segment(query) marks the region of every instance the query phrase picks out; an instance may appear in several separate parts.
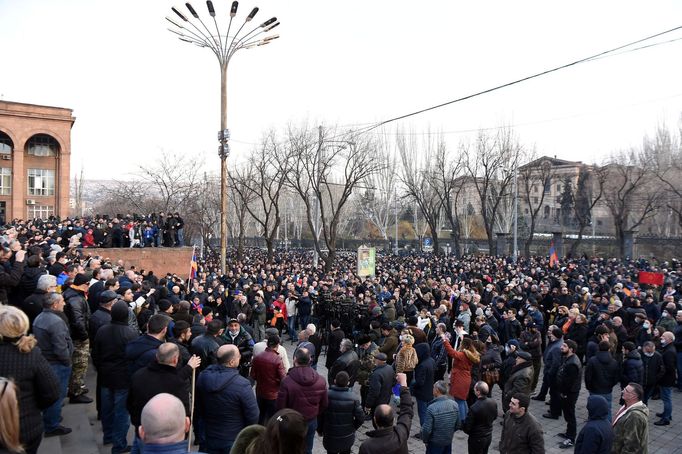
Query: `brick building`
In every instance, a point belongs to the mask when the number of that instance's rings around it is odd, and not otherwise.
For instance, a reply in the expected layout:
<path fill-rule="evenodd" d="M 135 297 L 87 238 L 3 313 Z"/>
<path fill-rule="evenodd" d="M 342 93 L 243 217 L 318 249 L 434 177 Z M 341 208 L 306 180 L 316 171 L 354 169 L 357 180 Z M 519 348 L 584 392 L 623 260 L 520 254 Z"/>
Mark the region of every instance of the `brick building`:
<path fill-rule="evenodd" d="M 25 219 L 46 218 L 52 215 L 64 217 L 68 215 L 69 205 L 69 181 L 71 146 L 71 129 L 75 121 L 71 109 L 10 102 L 0 100 L 0 222 L 18 218 Z"/>

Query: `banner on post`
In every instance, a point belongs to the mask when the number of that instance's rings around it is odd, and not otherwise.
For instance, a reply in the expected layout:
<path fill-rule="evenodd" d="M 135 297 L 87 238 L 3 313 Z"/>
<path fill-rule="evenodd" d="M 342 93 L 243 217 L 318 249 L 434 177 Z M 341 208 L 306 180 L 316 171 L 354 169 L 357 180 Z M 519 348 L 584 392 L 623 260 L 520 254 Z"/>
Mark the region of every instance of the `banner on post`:
<path fill-rule="evenodd" d="M 641 271 L 639 274 L 639 284 L 648 284 L 653 285 L 662 286 L 664 282 L 664 273 L 649 272 Z"/>
<path fill-rule="evenodd" d="M 358 248 L 357 257 L 357 273 L 359 277 L 374 277 L 375 275 L 376 249 L 373 247 L 362 246 Z"/>

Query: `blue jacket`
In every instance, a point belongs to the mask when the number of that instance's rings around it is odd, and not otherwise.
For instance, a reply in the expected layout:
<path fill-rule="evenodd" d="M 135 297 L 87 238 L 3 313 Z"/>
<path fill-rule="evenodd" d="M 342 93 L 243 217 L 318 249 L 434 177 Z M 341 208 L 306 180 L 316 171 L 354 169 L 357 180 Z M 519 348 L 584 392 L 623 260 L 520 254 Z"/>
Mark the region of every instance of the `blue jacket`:
<path fill-rule="evenodd" d="M 629 382 L 634 382 L 643 385 L 643 363 L 640 355 L 638 351 L 635 350 L 628 353 L 626 357 L 623 358 L 621 377 L 621 388 L 625 388 Z"/>
<path fill-rule="evenodd" d="M 449 396 L 440 396 L 432 401 L 427 407 L 425 419 L 422 423 L 422 441 L 427 445 L 432 444 L 436 446 L 451 446 L 455 430 L 460 429 L 460 422 L 458 404 Z"/>
<path fill-rule="evenodd" d="M 608 403 L 604 397 L 596 395 L 588 396 L 587 406 L 589 419 L 578 435 L 576 440 L 574 454 L 587 454 L 610 453 L 612 448 L 613 438 L 613 432 L 612 427 L 607 419 L 608 415 Z"/>
<path fill-rule="evenodd" d="M 241 376 L 237 368 L 230 368 L 216 363 L 200 373 L 196 386 L 196 407 L 198 415 L 202 418 L 206 439 L 231 442 L 235 440 L 242 429 L 258 422 L 259 412 L 257 402 L 249 380 Z"/>
<path fill-rule="evenodd" d="M 164 343 L 147 334 L 144 334 L 126 345 L 125 356 L 129 363 L 129 375 L 131 376 L 138 370 L 150 364 L 156 357 L 156 351 L 159 345 Z"/>
<path fill-rule="evenodd" d="M 426 343 L 422 343 L 415 346 L 418 359 L 418 363 L 414 371 L 414 380 L 411 385 L 411 393 L 414 398 L 426 402 L 430 402 L 433 398 L 433 388 L 435 369 L 435 362 L 430 355 L 430 346 Z"/>
<path fill-rule="evenodd" d="M 547 346 L 544 353 L 544 369 L 543 376 L 549 377 L 551 378 L 555 376 L 560 366 L 562 361 L 562 357 L 560 348 L 564 340 L 560 339 L 553 342 L 548 342 Z"/>

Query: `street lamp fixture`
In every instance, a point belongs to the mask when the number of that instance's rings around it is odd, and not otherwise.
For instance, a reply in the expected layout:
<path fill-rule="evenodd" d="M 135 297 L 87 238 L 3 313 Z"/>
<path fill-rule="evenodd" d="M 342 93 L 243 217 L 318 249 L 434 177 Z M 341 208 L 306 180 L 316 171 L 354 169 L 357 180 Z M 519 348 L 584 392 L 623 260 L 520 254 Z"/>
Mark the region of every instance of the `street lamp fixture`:
<path fill-rule="evenodd" d="M 199 47 L 211 49 L 217 58 L 220 65 L 221 77 L 221 107 L 220 130 L 218 134 L 219 147 L 218 154 L 221 161 L 221 203 L 220 216 L 221 260 L 220 267 L 222 273 L 226 272 L 228 195 L 227 194 L 227 160 L 230 152 L 229 141 L 231 132 L 227 128 L 227 71 L 229 63 L 234 55 L 238 50 L 251 48 L 266 45 L 279 37 L 279 35 L 262 36 L 279 25 L 277 18 L 273 17 L 254 27 L 250 31 L 242 33 L 245 26 L 254 19 L 259 10 L 258 6 L 254 7 L 234 34 L 230 32 L 240 4 L 236 1 L 232 2 L 226 31 L 223 33 L 218 23 L 217 15 L 213 2 L 209 0 L 206 4 L 208 13 L 212 20 L 215 28 L 215 32 L 209 28 L 196 10 L 188 1 L 185 5 L 190 17 L 174 7 L 170 8 L 178 18 L 165 18 L 175 28 L 169 28 L 181 41 L 193 44 Z"/>

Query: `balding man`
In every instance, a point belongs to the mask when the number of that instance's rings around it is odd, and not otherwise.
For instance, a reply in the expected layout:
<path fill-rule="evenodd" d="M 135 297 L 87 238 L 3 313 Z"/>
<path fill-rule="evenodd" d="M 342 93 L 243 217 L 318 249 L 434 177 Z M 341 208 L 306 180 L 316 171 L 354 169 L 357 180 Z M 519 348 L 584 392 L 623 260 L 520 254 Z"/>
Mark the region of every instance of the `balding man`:
<path fill-rule="evenodd" d="M 477 400 L 470 408 L 463 425 L 464 432 L 468 434 L 468 452 L 472 454 L 487 454 L 489 448 L 492 441 L 493 422 L 497 417 L 497 404 L 493 399 L 488 397 L 489 391 L 489 387 L 487 383 L 483 381 L 479 381 L 474 385 L 474 390 Z"/>
<path fill-rule="evenodd" d="M 217 364 L 211 365 L 200 374 L 196 386 L 196 414 L 201 420 L 199 433 L 200 452 L 229 452 L 239 432 L 248 425 L 257 424 L 259 415 L 258 406 L 249 380 L 241 376 L 238 369 L 241 357 L 238 347 L 228 343 L 217 350 Z"/>
<path fill-rule="evenodd" d="M 152 398 L 144 407 L 141 414 L 141 424 L 138 430 L 139 438 L 145 442 L 145 452 L 152 453 L 179 454 L 187 452 L 187 444 L 185 440 L 185 435 L 188 431 L 190 426 L 190 420 L 187 416 L 182 402 L 175 396 L 165 393 L 161 393 Z"/>
<path fill-rule="evenodd" d="M 397 423 L 394 426 L 395 412 L 390 405 L 382 404 L 376 407 L 373 418 L 376 429 L 368 432 L 368 438 L 364 441 L 360 447 L 359 454 L 371 454 L 375 453 L 388 454 L 408 454 L 407 441 L 409 437 L 413 414 L 413 402 L 407 384 L 407 379 L 405 373 L 398 373 L 395 378 L 400 386 L 400 405 Z"/>
<path fill-rule="evenodd" d="M 665 371 L 663 376 L 659 381 L 661 399 L 663 403 L 663 412 L 655 414 L 662 419 L 653 423 L 659 426 L 669 425 L 672 417 L 672 387 L 676 384 L 677 378 L 677 355 L 676 348 L 674 344 L 675 340 L 675 335 L 670 331 L 666 331 L 661 336 L 660 345 L 661 343 L 661 354 L 663 359 L 663 363 Z"/>

